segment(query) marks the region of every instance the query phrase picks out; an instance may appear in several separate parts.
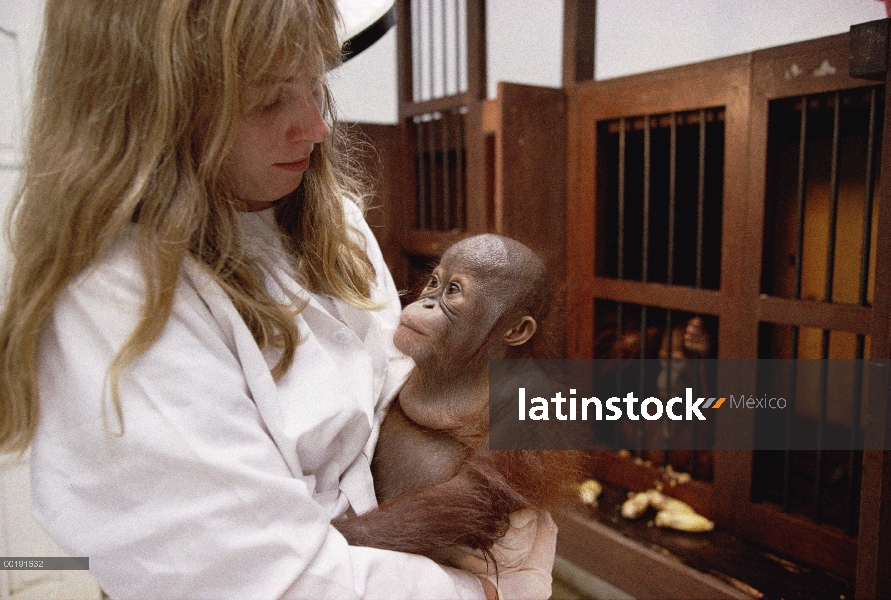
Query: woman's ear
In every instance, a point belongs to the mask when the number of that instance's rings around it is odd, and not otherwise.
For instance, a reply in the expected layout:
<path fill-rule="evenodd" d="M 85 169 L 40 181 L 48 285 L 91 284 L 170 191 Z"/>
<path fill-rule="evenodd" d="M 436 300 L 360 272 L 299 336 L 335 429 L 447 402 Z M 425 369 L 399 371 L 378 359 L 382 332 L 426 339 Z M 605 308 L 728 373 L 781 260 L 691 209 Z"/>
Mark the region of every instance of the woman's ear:
<path fill-rule="evenodd" d="M 537 324 L 534 318 L 528 315 L 522 317 L 519 322 L 506 332 L 503 337 L 504 343 L 509 346 L 519 346 L 531 339 L 537 330 Z"/>

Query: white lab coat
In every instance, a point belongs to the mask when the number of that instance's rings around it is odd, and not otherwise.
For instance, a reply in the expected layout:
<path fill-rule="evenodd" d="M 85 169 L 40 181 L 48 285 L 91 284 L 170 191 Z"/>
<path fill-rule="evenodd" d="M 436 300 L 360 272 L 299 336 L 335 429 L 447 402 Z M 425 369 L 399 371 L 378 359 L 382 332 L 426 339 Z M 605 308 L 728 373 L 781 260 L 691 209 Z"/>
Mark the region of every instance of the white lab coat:
<path fill-rule="evenodd" d="M 133 329 L 141 308 L 144 286 L 133 241 L 122 243 L 75 281 L 59 299 L 40 344 L 41 415 L 32 448 L 33 515 L 54 540 L 72 556 L 89 556 L 91 572 L 111 598 L 161 599 L 364 598 L 481 598 L 482 590 L 477 578 L 415 555 L 351 546 L 330 524 L 331 518 L 376 507 L 369 464 L 384 409 L 406 377 L 412 364 L 392 347 L 392 333 L 398 323 L 399 299 L 372 233 L 354 205 L 346 203 L 347 213 L 367 240 L 367 251 L 378 274 L 374 297 L 388 305 L 376 312 L 358 310 L 341 301 L 306 293 L 291 277 L 283 261 L 266 282 L 275 295 L 310 300 L 296 318 L 302 341 L 290 371 L 276 383 L 269 373 L 277 354 L 261 351 L 231 301 L 198 264 L 189 261 L 177 288 L 173 311 L 158 341 L 121 377 L 124 435 L 109 435 L 117 426 L 108 392 L 107 366 Z M 271 235 L 272 211 L 244 215 L 254 252 L 277 252 L 278 244 Z"/>

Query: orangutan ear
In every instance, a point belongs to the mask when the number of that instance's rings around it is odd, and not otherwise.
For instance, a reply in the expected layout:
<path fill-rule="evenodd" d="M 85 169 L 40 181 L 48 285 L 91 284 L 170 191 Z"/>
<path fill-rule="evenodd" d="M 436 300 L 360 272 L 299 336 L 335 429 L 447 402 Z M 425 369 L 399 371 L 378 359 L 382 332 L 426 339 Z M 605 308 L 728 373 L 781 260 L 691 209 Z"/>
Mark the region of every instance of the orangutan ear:
<path fill-rule="evenodd" d="M 537 324 L 534 318 L 528 315 L 522 317 L 519 322 L 506 332 L 503 337 L 504 343 L 509 346 L 519 346 L 531 339 L 537 330 Z"/>

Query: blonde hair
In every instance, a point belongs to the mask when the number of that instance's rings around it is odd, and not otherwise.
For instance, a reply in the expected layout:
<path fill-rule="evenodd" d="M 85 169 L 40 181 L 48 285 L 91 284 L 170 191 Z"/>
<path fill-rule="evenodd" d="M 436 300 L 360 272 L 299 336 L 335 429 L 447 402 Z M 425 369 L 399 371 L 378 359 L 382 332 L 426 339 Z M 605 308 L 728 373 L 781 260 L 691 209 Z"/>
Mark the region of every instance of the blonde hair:
<path fill-rule="evenodd" d="M 145 0 L 122 2 L 95 0 L 48 0 L 22 183 L 9 220 L 14 263 L 0 329 L 0 448 L 23 451 L 32 439 L 39 413 L 37 358 L 39 337 L 63 289 L 137 223 L 138 253 L 145 283 L 145 301 L 137 326 L 109 368 L 113 404 L 123 432 L 123 420 L 118 391 L 122 371 L 156 341 L 171 313 L 174 290 L 184 261 L 189 255 L 205 265 L 235 304 L 260 346 L 281 348 L 281 359 L 272 371 L 278 378 L 289 368 L 299 341 L 294 307 L 278 304 L 263 287 L 262 265 L 245 257 L 238 215 L 241 205 L 222 177 L 222 166 L 232 145 L 235 121 L 247 110 L 246 89 L 266 83 L 289 65 L 319 75 L 340 61 L 335 0 Z M 299 190 L 277 205 L 276 216 L 295 265 L 309 289 L 333 294 L 358 307 L 375 308 L 369 291 L 375 272 L 345 219 L 342 197 L 351 197 L 362 209 L 362 198 L 348 163 L 326 88 L 325 115 L 333 134 L 315 149 Z"/>

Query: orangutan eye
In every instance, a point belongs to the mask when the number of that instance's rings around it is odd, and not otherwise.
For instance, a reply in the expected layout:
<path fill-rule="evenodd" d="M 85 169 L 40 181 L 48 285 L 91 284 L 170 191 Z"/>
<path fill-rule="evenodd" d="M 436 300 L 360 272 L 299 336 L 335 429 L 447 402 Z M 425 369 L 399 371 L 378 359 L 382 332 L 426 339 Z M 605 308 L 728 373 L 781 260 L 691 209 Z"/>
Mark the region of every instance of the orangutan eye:
<path fill-rule="evenodd" d="M 438 280 L 436 276 L 431 276 L 426 286 L 426 288 L 435 288 L 439 286 L 439 284 Z"/>
<path fill-rule="evenodd" d="M 451 294 L 456 294 L 461 292 L 461 287 L 458 283 L 454 282 L 451 282 L 448 286 L 446 292 L 446 293 Z"/>

